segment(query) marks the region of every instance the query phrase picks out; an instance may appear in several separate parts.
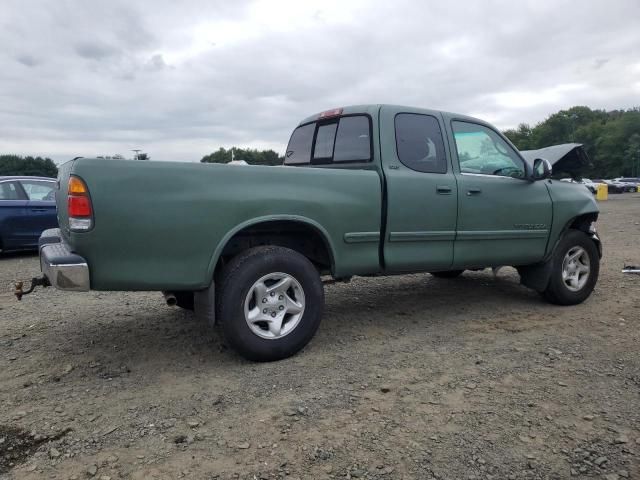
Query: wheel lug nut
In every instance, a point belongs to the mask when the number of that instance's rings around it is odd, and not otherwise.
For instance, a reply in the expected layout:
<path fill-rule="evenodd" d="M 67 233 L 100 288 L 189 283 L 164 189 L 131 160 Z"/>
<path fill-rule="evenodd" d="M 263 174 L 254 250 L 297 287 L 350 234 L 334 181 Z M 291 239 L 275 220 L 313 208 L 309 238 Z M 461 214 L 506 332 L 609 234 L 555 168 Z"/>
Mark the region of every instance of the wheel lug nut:
<path fill-rule="evenodd" d="M 280 305 L 279 308 L 279 310 L 283 310 L 284 308 L 284 306 Z"/>
<path fill-rule="evenodd" d="M 271 292 L 270 294 L 272 297 L 275 296 L 275 292 Z"/>
<path fill-rule="evenodd" d="M 279 295 L 279 300 L 283 300 L 284 299 L 283 295 Z"/>
<path fill-rule="evenodd" d="M 276 312 L 272 312 L 271 315 L 272 317 L 276 317 Z"/>
<path fill-rule="evenodd" d="M 267 303 L 267 298 L 263 298 L 262 301 L 262 303 Z"/>
<path fill-rule="evenodd" d="M 263 308 L 263 313 L 266 314 L 268 310 L 265 308 L 264 310 Z"/>

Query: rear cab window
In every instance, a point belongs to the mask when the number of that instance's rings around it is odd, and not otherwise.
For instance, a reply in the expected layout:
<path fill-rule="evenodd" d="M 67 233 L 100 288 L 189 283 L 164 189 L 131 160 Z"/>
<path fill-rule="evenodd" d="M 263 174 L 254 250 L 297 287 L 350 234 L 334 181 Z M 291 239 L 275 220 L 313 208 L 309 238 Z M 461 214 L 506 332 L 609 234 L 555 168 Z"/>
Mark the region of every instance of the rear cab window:
<path fill-rule="evenodd" d="M 370 162 L 372 158 L 372 130 L 371 119 L 368 115 L 360 114 L 354 114 L 326 120 L 321 120 L 300 126 L 294 130 L 286 150 L 284 165 L 296 166 L 313 165 L 323 165 Z"/>

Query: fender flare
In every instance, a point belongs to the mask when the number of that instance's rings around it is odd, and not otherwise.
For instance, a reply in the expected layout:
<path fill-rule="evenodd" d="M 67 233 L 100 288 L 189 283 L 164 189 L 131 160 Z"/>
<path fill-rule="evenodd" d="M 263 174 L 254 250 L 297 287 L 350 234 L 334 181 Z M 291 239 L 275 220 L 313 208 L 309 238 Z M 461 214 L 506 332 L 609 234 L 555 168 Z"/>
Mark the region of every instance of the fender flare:
<path fill-rule="evenodd" d="M 257 217 L 245 221 L 237 225 L 226 233 L 216 247 L 207 266 L 206 277 L 210 283 L 213 279 L 215 268 L 224 249 L 233 236 L 242 230 L 257 224 L 278 221 L 288 221 L 301 223 L 316 230 L 324 242 L 330 257 L 331 271 L 334 271 L 335 265 L 335 249 L 331 237 L 328 233 L 325 228 L 315 221 L 306 217 L 295 215 L 269 215 L 265 216 Z"/>
<path fill-rule="evenodd" d="M 539 292 L 543 292 L 547 288 L 551 275 L 554 255 L 559 243 L 575 221 L 582 216 L 597 215 L 598 211 L 575 216 L 568 221 L 562 230 L 552 249 L 548 255 L 543 261 L 536 264 L 516 267 L 520 277 L 521 284 Z M 600 239 L 595 231 L 591 231 L 581 223 L 579 230 L 587 234 L 595 244 L 601 259 L 602 257 L 602 247 Z"/>

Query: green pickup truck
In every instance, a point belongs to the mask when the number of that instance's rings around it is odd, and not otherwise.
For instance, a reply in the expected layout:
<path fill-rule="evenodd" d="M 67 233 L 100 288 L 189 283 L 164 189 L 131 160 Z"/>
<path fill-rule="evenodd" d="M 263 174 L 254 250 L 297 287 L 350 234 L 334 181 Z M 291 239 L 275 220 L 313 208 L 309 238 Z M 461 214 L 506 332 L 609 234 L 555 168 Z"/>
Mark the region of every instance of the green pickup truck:
<path fill-rule="evenodd" d="M 309 342 L 320 324 L 324 300 L 322 277 L 343 280 L 358 276 L 429 272 L 436 277 L 453 278 L 465 271 L 502 266 L 516 266 L 523 283 L 554 304 L 569 305 L 582 302 L 591 294 L 598 277 L 601 246 L 595 228 L 599 207 L 585 186 L 551 180 L 551 164 L 543 158 L 528 162 L 497 129 L 478 119 L 444 112 L 390 105 L 367 105 L 338 108 L 303 119 L 290 138 L 283 166 L 252 166 L 166 162 L 143 162 L 79 158 L 60 167 L 57 196 L 59 229 L 45 231 L 39 241 L 43 281 L 63 290 L 138 290 L 163 292 L 168 303 L 194 310 L 196 315 L 220 325 L 227 341 L 244 357 L 262 362 L 292 356 Z"/>

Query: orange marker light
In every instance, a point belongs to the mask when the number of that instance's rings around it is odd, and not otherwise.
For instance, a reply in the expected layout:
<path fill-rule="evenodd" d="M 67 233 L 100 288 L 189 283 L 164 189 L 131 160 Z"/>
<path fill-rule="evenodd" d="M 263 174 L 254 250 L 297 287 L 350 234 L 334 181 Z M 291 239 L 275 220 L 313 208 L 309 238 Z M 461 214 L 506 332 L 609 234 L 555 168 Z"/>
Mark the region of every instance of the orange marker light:
<path fill-rule="evenodd" d="M 86 195 L 88 191 L 86 186 L 83 181 L 79 178 L 74 176 L 70 176 L 68 186 L 68 195 Z"/>

